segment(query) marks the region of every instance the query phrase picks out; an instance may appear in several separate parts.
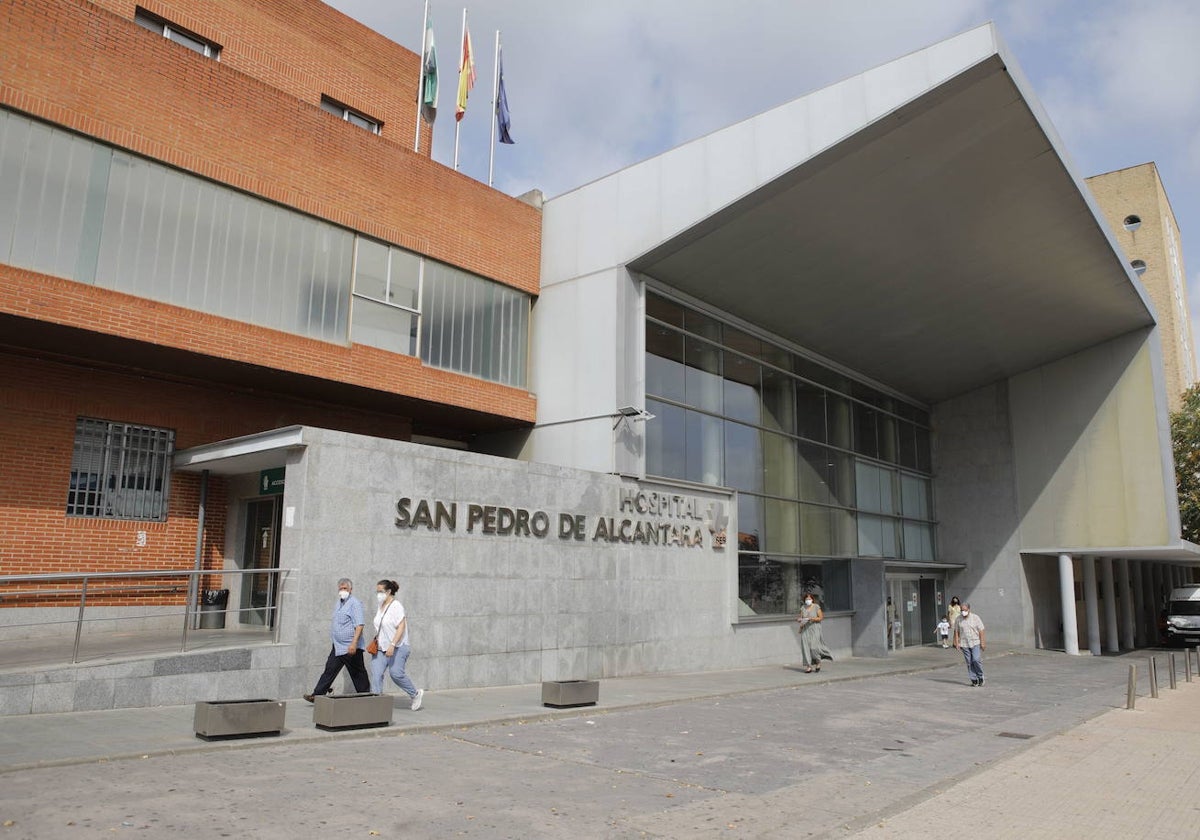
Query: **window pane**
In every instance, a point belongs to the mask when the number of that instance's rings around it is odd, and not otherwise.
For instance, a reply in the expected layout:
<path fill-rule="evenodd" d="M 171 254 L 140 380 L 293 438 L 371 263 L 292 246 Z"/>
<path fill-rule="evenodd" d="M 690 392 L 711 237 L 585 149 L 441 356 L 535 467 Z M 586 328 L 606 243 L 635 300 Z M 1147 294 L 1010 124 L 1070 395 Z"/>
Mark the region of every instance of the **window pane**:
<path fill-rule="evenodd" d="M 684 312 L 683 307 L 652 292 L 648 292 L 646 296 L 646 316 L 682 329 L 684 321 Z"/>
<path fill-rule="evenodd" d="M 413 355 L 415 351 L 416 316 L 405 310 L 383 304 L 364 298 L 356 297 L 353 306 L 352 341 L 407 355 Z"/>
<path fill-rule="evenodd" d="M 880 459 L 892 463 L 896 463 L 898 458 L 896 420 L 888 414 L 877 413 L 877 433 Z"/>
<path fill-rule="evenodd" d="M 792 554 L 798 554 L 800 550 L 799 532 L 800 528 L 799 505 L 794 502 L 768 498 L 764 502 L 764 514 L 766 529 L 764 550 Z"/>
<path fill-rule="evenodd" d="M 389 248 L 390 267 L 387 302 L 413 309 L 419 308 L 420 269 L 420 257 L 416 254 L 397 248 Z"/>
<path fill-rule="evenodd" d="M 763 501 L 760 497 L 746 493 L 739 493 L 738 498 L 738 549 L 745 551 L 760 551 L 762 546 L 763 524 Z"/>
<path fill-rule="evenodd" d="M 683 478 L 685 474 L 685 411 L 681 408 L 651 400 L 647 400 L 647 410 L 655 416 L 655 420 L 646 424 L 646 471 L 650 475 L 672 478 Z"/>
<path fill-rule="evenodd" d="M 924 479 L 911 475 L 905 474 L 901 476 L 902 500 L 901 511 L 905 517 L 924 519 L 930 519 L 929 493 L 928 482 Z"/>
<path fill-rule="evenodd" d="M 826 413 L 828 433 L 828 443 L 843 449 L 851 449 L 851 427 L 852 411 L 850 401 L 843 397 L 832 393 L 826 393 Z"/>
<path fill-rule="evenodd" d="M 685 378 L 685 401 L 693 407 L 716 413 L 721 413 L 723 386 L 720 374 L 721 360 L 721 351 L 714 345 L 688 337 L 685 341 L 684 357 L 686 365 Z"/>
<path fill-rule="evenodd" d="M 683 334 L 657 324 L 646 322 L 646 392 L 650 394 L 680 401 L 684 398 Z"/>
<path fill-rule="evenodd" d="M 855 402 L 853 406 L 854 426 L 854 450 L 858 453 L 867 457 L 878 458 L 880 454 L 878 438 L 878 412 Z"/>
<path fill-rule="evenodd" d="M 852 599 L 850 565 L 848 560 L 829 559 L 819 564 L 819 579 L 821 584 L 823 605 L 826 611 L 847 610 L 852 608 Z M 811 566 L 806 562 L 804 568 L 806 577 Z"/>
<path fill-rule="evenodd" d="M 932 528 L 929 524 L 906 521 L 903 525 L 904 547 L 904 557 L 907 559 L 933 561 L 932 540 Z"/>
<path fill-rule="evenodd" d="M 778 557 L 746 553 L 741 553 L 738 562 L 739 608 L 744 615 L 793 615 L 798 612 L 802 596 L 801 568 L 798 558 Z"/>
<path fill-rule="evenodd" d="M 355 294 L 376 300 L 388 302 L 387 285 L 389 249 L 385 244 L 357 236 L 354 288 Z"/>
<path fill-rule="evenodd" d="M 766 432 L 762 434 L 764 476 L 763 487 L 765 493 L 796 499 L 799 486 L 796 458 L 796 441 L 791 438 Z"/>
<path fill-rule="evenodd" d="M 686 418 L 686 470 L 684 478 L 698 483 L 719 485 L 723 483 L 723 428 L 724 420 L 688 410 Z"/>
<path fill-rule="evenodd" d="M 862 510 L 874 512 L 883 512 L 880 484 L 881 469 L 871 464 L 864 462 L 857 462 L 855 466 L 856 506 Z"/>
<path fill-rule="evenodd" d="M 763 466 L 759 429 L 732 422 L 725 422 L 725 485 L 738 490 L 758 492 L 762 492 L 763 474 Z"/>
<path fill-rule="evenodd" d="M 724 414 L 730 418 L 757 425 L 760 419 L 760 364 L 733 353 L 725 352 L 723 368 L 724 384 Z"/>
<path fill-rule="evenodd" d="M 858 526 L 859 554 L 863 556 L 873 556 L 894 557 L 898 556 L 898 550 L 897 520 L 889 518 L 860 513 L 858 517 Z"/>
<path fill-rule="evenodd" d="M 812 444 L 801 444 L 799 448 L 800 498 L 807 501 L 830 503 L 833 499 L 831 473 L 833 467 L 832 450 Z"/>
<path fill-rule="evenodd" d="M 801 505 L 801 539 L 802 553 L 808 555 L 825 555 L 833 553 L 836 542 L 832 531 L 833 525 L 829 508 L 812 505 Z"/>
<path fill-rule="evenodd" d="M 799 435 L 808 439 L 819 442 L 827 441 L 826 416 L 826 398 L 824 389 L 799 381 L 796 386 L 796 392 L 798 411 L 798 431 Z"/>
<path fill-rule="evenodd" d="M 916 468 L 917 462 L 916 428 L 910 423 L 901 421 L 897 425 L 898 444 L 897 463 L 906 468 Z"/>
<path fill-rule="evenodd" d="M 768 429 L 788 434 L 796 434 L 796 412 L 794 390 L 794 380 L 788 375 L 767 367 L 762 368 L 762 411 L 761 424 Z"/>
<path fill-rule="evenodd" d="M 930 472 L 932 468 L 930 435 L 927 429 L 917 427 L 915 431 L 916 435 L 917 451 L 917 459 L 916 468 L 923 472 Z"/>

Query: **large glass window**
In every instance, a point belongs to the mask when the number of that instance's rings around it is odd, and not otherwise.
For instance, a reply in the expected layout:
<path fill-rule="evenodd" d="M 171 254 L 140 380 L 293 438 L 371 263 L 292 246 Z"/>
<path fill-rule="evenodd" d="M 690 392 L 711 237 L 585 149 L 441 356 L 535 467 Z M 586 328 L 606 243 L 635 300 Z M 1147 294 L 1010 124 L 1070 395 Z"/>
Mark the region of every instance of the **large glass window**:
<path fill-rule="evenodd" d="M 934 527 L 930 494 L 928 415 L 923 409 L 703 313 L 651 292 L 646 299 L 646 406 L 657 418 L 647 425 L 647 474 L 732 487 L 738 491 L 739 588 L 743 615 L 780 615 L 794 612 L 806 587 L 821 589 L 826 609 L 851 609 L 849 561 L 851 557 L 902 557 L 919 560 L 934 559 Z"/>
<path fill-rule="evenodd" d="M 430 365 L 525 388 L 528 359 L 529 295 L 277 205 L 0 109 L 0 262 L 337 344 L 351 340 L 410 355 L 417 353 Z"/>
<path fill-rule="evenodd" d="M 165 521 L 167 514 L 170 471 L 175 433 L 171 430 L 89 418 L 77 418 L 66 510 L 67 515 L 93 518 Z"/>

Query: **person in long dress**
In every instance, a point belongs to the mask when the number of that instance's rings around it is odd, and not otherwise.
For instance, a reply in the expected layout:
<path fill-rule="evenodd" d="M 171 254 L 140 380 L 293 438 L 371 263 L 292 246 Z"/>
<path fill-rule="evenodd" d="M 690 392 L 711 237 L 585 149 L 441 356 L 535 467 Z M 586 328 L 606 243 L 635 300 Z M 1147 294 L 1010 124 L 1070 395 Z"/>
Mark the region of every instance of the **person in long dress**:
<path fill-rule="evenodd" d="M 800 613 L 796 620 L 800 624 L 799 635 L 802 662 L 805 673 L 820 672 L 822 659 L 833 659 L 823 640 L 821 625 L 824 617 L 822 608 L 816 601 L 811 593 L 806 593 Z"/>

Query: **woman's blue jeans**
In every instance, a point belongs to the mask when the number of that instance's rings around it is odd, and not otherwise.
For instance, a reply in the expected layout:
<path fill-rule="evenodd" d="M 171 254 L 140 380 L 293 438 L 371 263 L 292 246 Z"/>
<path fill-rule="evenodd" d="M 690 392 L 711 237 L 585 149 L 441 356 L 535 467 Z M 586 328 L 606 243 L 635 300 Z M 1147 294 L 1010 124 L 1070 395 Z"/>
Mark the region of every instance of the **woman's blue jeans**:
<path fill-rule="evenodd" d="M 371 666 L 371 692 L 378 694 L 383 693 L 383 680 L 385 671 L 389 673 L 392 681 L 411 697 L 415 697 L 417 690 L 405 670 L 406 663 L 411 651 L 409 644 L 403 644 L 395 649 L 392 657 L 387 656 L 383 647 L 372 657 Z"/>

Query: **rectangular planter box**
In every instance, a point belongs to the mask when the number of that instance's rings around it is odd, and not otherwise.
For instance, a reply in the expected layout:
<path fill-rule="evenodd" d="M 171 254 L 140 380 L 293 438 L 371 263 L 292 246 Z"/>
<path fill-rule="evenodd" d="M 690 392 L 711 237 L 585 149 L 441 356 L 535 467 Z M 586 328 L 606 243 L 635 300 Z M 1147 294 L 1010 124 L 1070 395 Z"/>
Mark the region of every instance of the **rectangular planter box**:
<path fill-rule="evenodd" d="M 599 683 L 595 680 L 573 680 L 569 681 L 548 681 L 542 683 L 542 705 L 559 708 L 592 705 L 598 702 Z"/>
<path fill-rule="evenodd" d="M 339 729 L 360 728 L 391 725 L 393 709 L 393 697 L 385 694 L 358 693 L 354 694 L 318 696 L 314 698 L 314 723 L 317 727 L 327 729 Z"/>
<path fill-rule="evenodd" d="M 196 736 L 204 739 L 278 735 L 284 727 L 286 705 L 284 701 L 265 699 L 224 701 L 204 701 L 195 703 L 194 729 Z"/>

